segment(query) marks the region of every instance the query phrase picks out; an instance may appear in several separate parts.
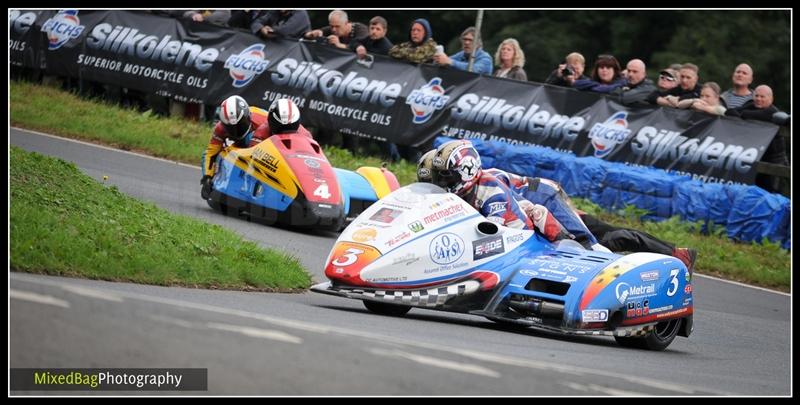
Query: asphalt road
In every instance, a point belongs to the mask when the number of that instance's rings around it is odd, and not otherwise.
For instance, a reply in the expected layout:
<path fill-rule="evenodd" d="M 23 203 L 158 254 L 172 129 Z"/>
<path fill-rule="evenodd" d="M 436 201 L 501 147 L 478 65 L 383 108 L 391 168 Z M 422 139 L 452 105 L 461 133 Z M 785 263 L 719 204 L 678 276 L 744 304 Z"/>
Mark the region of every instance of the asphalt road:
<path fill-rule="evenodd" d="M 699 276 L 695 278 L 695 330 L 689 339 L 678 337 L 664 353 L 623 349 L 610 337 L 574 337 L 502 326 L 480 317 L 414 309 L 402 319 L 371 314 L 357 301 L 312 293 L 276 294 L 176 288 L 10 273 L 9 346 L 10 368 L 61 367 L 208 368 L 208 391 L 182 393 L 205 395 L 570 395 L 582 396 L 791 395 L 791 296 Z M 75 162 L 89 176 L 117 186 L 123 192 L 175 212 L 227 227 L 266 247 L 280 248 L 299 257 L 316 281 L 324 281 L 323 263 L 337 236 L 329 232 L 307 233 L 267 226 L 213 212 L 199 197 L 199 167 L 193 167 L 9 128 L 11 145 Z M 140 392 L 99 392 L 124 396 Z M 80 395 L 97 393 L 85 391 L 72 392 Z M 31 392 L 10 391 L 14 396 Z"/>

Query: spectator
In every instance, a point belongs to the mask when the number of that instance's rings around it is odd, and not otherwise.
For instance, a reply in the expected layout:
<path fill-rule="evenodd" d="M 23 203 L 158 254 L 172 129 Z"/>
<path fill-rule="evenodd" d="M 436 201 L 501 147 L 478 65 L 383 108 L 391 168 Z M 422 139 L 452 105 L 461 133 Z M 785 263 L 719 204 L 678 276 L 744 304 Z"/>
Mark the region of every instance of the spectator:
<path fill-rule="evenodd" d="M 436 52 L 436 43 L 432 37 L 432 33 L 429 22 L 423 18 L 413 21 L 409 35 L 409 41 L 395 45 L 390 49 L 389 54 L 392 58 L 408 61 L 414 63 L 431 63 Z"/>
<path fill-rule="evenodd" d="M 678 81 L 679 75 L 678 71 L 671 68 L 668 68 L 661 71 L 656 85 L 657 89 L 648 95 L 645 101 L 649 104 L 653 105 L 657 105 L 657 98 L 667 96 L 671 90 L 678 86 Z"/>
<path fill-rule="evenodd" d="M 646 67 L 643 61 L 639 59 L 631 59 L 627 65 L 627 69 L 626 82 L 624 86 L 613 90 L 611 93 L 619 97 L 620 103 L 627 106 L 636 105 L 643 105 L 647 104 L 647 97 L 657 88 L 651 80 L 646 78 Z"/>
<path fill-rule="evenodd" d="M 744 119 L 750 119 L 773 122 L 773 115 L 779 111 L 773 104 L 773 94 L 771 88 L 766 85 L 759 85 L 753 93 L 753 99 L 747 102 L 740 107 L 728 109 L 725 115 L 742 117 Z"/>
<path fill-rule="evenodd" d="M 249 26 L 252 33 L 262 38 L 268 39 L 279 38 L 299 38 L 311 28 L 309 16 L 306 10 L 270 10 L 258 16 Z"/>
<path fill-rule="evenodd" d="M 307 32 L 304 36 L 309 39 L 325 38 L 328 44 L 335 46 L 339 48 L 346 49 L 350 42 L 354 40 L 366 38 L 369 34 L 369 28 L 361 23 L 349 21 L 347 13 L 342 10 L 333 10 L 328 16 L 329 26 Z"/>
<path fill-rule="evenodd" d="M 477 73 L 491 75 L 493 70 L 492 59 L 490 55 L 482 49 L 482 45 L 480 38 L 476 38 L 478 33 L 475 27 L 469 27 L 462 32 L 460 38 L 462 45 L 462 51 L 450 56 L 443 53 L 434 55 L 434 62 L 441 65 L 450 66 L 453 68 L 464 71 L 468 71 L 471 54 L 474 52 L 474 59 L 471 71 Z"/>
<path fill-rule="evenodd" d="M 583 79 L 575 80 L 573 87 L 582 91 L 590 91 L 600 93 L 608 93 L 619 87 L 625 86 L 626 81 L 620 75 L 621 68 L 619 63 L 613 55 L 599 55 L 594 65 L 591 79 Z"/>
<path fill-rule="evenodd" d="M 667 95 L 663 97 L 658 97 L 657 104 L 662 106 L 669 107 L 678 108 L 678 104 L 679 100 L 698 98 L 700 97 L 701 86 L 698 84 L 699 74 L 699 67 L 691 63 L 686 63 L 681 65 L 679 82 L 679 86 L 669 91 Z"/>
<path fill-rule="evenodd" d="M 753 70 L 749 65 L 742 63 L 737 66 L 732 76 L 733 88 L 727 90 L 721 94 L 721 97 L 729 108 L 737 108 L 742 106 L 748 101 L 753 99 L 753 91 L 748 87 L 752 84 L 753 78 Z"/>
<path fill-rule="evenodd" d="M 221 26 L 227 26 L 228 22 L 231 18 L 231 14 L 230 10 L 190 10 L 188 11 L 178 11 L 178 13 L 182 13 L 182 17 L 198 22 L 205 22 Z"/>
<path fill-rule="evenodd" d="M 263 15 L 267 12 L 266 10 L 256 9 L 249 10 L 235 10 L 231 11 L 231 16 L 228 22 L 228 26 L 234 28 L 238 28 L 242 29 L 249 30 L 252 23 L 258 18 Z"/>
<path fill-rule="evenodd" d="M 766 85 L 758 85 L 753 92 L 753 99 L 747 102 L 740 107 L 726 110 L 726 115 L 740 117 L 744 119 L 749 119 L 773 122 L 774 115 L 779 112 L 778 108 L 773 105 L 773 96 L 772 89 Z M 789 164 L 784 140 L 782 136 L 776 135 L 761 158 L 761 161 L 781 165 L 788 166 Z M 755 183 L 762 188 L 771 192 L 780 192 L 781 186 L 781 178 L 760 173 L 756 176 Z"/>
<path fill-rule="evenodd" d="M 566 56 L 565 62 L 559 65 L 548 77 L 544 83 L 565 87 L 572 87 L 575 81 L 578 80 L 584 79 L 588 80 L 590 78 L 583 74 L 585 69 L 585 59 L 580 53 L 574 52 Z"/>
<path fill-rule="evenodd" d="M 517 40 L 513 38 L 509 38 L 502 41 L 495 54 L 495 62 L 499 68 L 495 72 L 494 76 L 503 78 L 507 78 L 522 81 L 527 81 L 527 77 L 526 73 L 523 69 L 525 62 L 525 56 Z"/>
<path fill-rule="evenodd" d="M 714 115 L 725 115 L 726 108 L 723 104 L 725 103 L 720 97 L 720 92 L 721 90 L 718 84 L 714 82 L 706 82 L 702 87 L 700 94 L 700 98 L 694 99 L 687 99 L 679 101 L 678 108 L 691 108 L 695 110 L 705 112 Z"/>
<path fill-rule="evenodd" d="M 350 43 L 349 48 L 357 53 L 358 57 L 362 60 L 369 53 L 387 55 L 393 45 L 386 37 L 388 26 L 387 20 L 380 16 L 375 16 L 370 21 L 368 37 L 361 39 L 356 39 Z"/>

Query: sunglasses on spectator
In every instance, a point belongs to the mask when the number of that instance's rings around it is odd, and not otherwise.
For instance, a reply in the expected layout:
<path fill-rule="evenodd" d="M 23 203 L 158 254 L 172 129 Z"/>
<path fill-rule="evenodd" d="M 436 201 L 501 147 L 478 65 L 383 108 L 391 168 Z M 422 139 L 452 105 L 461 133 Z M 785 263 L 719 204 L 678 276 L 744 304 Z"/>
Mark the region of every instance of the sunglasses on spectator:
<path fill-rule="evenodd" d="M 675 81 L 676 79 L 670 76 L 664 75 L 660 75 L 659 78 L 664 80 L 671 81 Z"/>

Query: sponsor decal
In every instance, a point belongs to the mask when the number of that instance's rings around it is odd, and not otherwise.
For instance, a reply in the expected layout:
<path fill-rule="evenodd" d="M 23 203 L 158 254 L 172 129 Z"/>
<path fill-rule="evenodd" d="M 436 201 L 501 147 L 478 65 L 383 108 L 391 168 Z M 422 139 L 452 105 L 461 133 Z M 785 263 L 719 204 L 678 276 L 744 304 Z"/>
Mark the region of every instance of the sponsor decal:
<path fill-rule="evenodd" d="M 274 66 L 275 72 L 271 74 L 272 82 L 279 86 L 286 86 L 301 90 L 305 95 L 318 90 L 326 97 L 344 98 L 353 102 L 375 104 L 388 108 L 394 105 L 402 90 L 402 86 L 397 83 L 388 83 L 383 80 L 371 80 L 352 71 L 345 74 L 334 69 L 324 68 L 320 63 L 301 61 L 291 58 L 284 58 Z"/>
<path fill-rule="evenodd" d="M 567 274 L 567 272 L 557 270 L 546 268 L 539 268 L 538 270 L 545 273 L 550 273 L 555 274 L 561 276 L 566 276 Z"/>
<path fill-rule="evenodd" d="M 420 88 L 412 91 L 406 99 L 406 103 L 410 106 L 413 116 L 413 124 L 422 124 L 428 121 L 435 111 L 443 109 L 450 97 L 445 95 L 445 90 L 442 86 L 442 78 L 436 77 Z"/>
<path fill-rule="evenodd" d="M 532 277 L 538 276 L 540 274 L 536 271 L 534 270 L 522 269 L 524 270 L 520 270 L 520 274 L 525 276 Z"/>
<path fill-rule="evenodd" d="M 627 112 L 616 112 L 604 122 L 594 124 L 590 130 L 588 135 L 595 150 L 594 156 L 598 158 L 603 158 L 609 155 L 615 149 L 617 145 L 624 143 L 631 134 L 631 130 L 628 129 Z"/>
<path fill-rule="evenodd" d="M 307 167 L 312 168 L 318 168 L 320 167 L 320 163 L 316 160 L 312 159 L 304 159 L 304 163 Z"/>
<path fill-rule="evenodd" d="M 608 309 L 593 309 L 591 310 L 582 310 L 581 315 L 582 322 L 586 323 L 593 322 L 606 322 L 608 319 Z"/>
<path fill-rule="evenodd" d="M 571 283 L 576 281 L 579 279 L 576 277 L 572 276 L 568 276 L 563 279 L 563 282 L 567 283 Z"/>
<path fill-rule="evenodd" d="M 286 156 L 289 158 L 312 159 L 314 160 L 325 161 L 325 159 L 320 157 L 309 155 L 302 154 L 298 153 L 294 153 L 296 154 L 291 154 Z"/>
<path fill-rule="evenodd" d="M 434 237 L 429 246 L 429 253 L 430 257 L 433 262 L 441 265 L 450 264 L 460 259 L 464 252 L 465 246 L 463 239 L 454 233 L 444 233 Z"/>
<path fill-rule="evenodd" d="M 664 306 L 650 309 L 648 313 L 653 314 L 671 310 L 673 309 L 673 305 L 666 305 L 668 306 Z"/>
<path fill-rule="evenodd" d="M 43 23 L 41 30 L 47 34 L 49 51 L 58 49 L 70 40 L 79 37 L 86 27 L 81 25 L 78 15 L 78 10 L 60 10 L 56 15 L 50 18 Z"/>
<path fill-rule="evenodd" d="M 384 244 L 388 247 L 391 247 L 399 242 L 404 240 L 411 236 L 411 232 L 406 231 L 392 238 Z"/>
<path fill-rule="evenodd" d="M 639 297 L 651 295 L 655 295 L 655 284 L 632 286 L 624 282 L 620 282 L 616 287 L 615 291 L 617 300 L 621 303 L 625 303 L 629 299 L 634 299 Z"/>
<path fill-rule="evenodd" d="M 371 241 L 375 239 L 377 235 L 377 230 L 373 228 L 362 228 L 364 229 L 359 229 L 354 232 L 351 237 L 353 241 L 360 242 L 366 242 Z"/>
<path fill-rule="evenodd" d="M 424 230 L 424 228 L 423 224 L 419 221 L 414 221 L 408 225 L 409 229 L 415 233 L 417 233 L 423 230 Z"/>
<path fill-rule="evenodd" d="M 26 33 L 33 25 L 37 17 L 36 13 L 30 12 L 23 13 L 19 10 L 9 10 L 9 25 L 12 30 L 17 33 L 22 34 Z"/>
<path fill-rule="evenodd" d="M 659 277 L 659 271 L 655 270 L 653 271 L 649 271 L 640 273 L 640 278 L 642 282 L 654 281 L 658 279 Z"/>
<path fill-rule="evenodd" d="M 437 273 L 438 272 L 453 271 L 469 265 L 469 263 L 465 262 L 459 262 L 451 264 L 444 265 L 434 268 L 424 269 L 423 272 L 425 274 Z"/>
<path fill-rule="evenodd" d="M 430 224 L 443 219 L 445 223 L 465 215 L 463 205 L 459 203 L 459 204 L 450 205 L 449 207 L 439 210 L 431 214 L 424 217 L 423 220 L 424 224 Z"/>
<path fill-rule="evenodd" d="M 685 271 L 685 280 L 688 284 L 691 280 L 691 274 L 687 268 Z"/>
<path fill-rule="evenodd" d="M 690 138 L 680 135 L 680 132 L 657 128 L 650 126 L 645 126 L 637 132 L 630 145 L 632 153 L 639 159 L 645 159 L 652 164 L 657 160 L 697 164 L 714 169 L 735 170 L 740 173 L 748 173 L 758 157 L 758 149 L 754 147 L 746 148 L 741 145 L 719 142 L 712 136 L 706 136 L 702 138 Z"/>
<path fill-rule="evenodd" d="M 691 293 L 693 289 L 692 284 L 687 284 L 684 289 L 684 292 L 687 294 Z"/>
<path fill-rule="evenodd" d="M 479 260 L 499 254 L 504 253 L 504 245 L 502 236 L 490 236 L 492 237 L 483 238 L 472 242 L 473 246 L 473 260 Z"/>
<path fill-rule="evenodd" d="M 682 304 L 683 306 L 687 306 L 691 304 L 692 300 L 692 297 L 689 297 L 685 299 Z"/>
<path fill-rule="evenodd" d="M 585 118 L 578 116 L 572 117 L 550 112 L 536 104 L 528 105 L 518 105 L 508 104 L 505 99 L 483 96 L 473 93 L 468 93 L 459 97 L 451 111 L 451 120 L 465 120 L 479 124 L 488 125 L 510 131 L 526 132 L 539 138 L 537 144 L 550 137 L 556 140 L 574 141 L 585 126 Z"/>
<path fill-rule="evenodd" d="M 271 155 L 264 150 L 260 148 L 255 148 L 252 154 L 252 157 L 255 162 L 259 163 L 264 166 L 270 171 L 274 173 L 277 171 L 277 167 L 279 162 L 279 158 Z"/>
<path fill-rule="evenodd" d="M 392 260 L 392 265 L 403 264 L 407 266 L 421 259 L 420 258 L 420 257 L 415 255 L 412 253 L 407 253 L 407 254 L 397 257 Z"/>
<path fill-rule="evenodd" d="M 248 47 L 238 54 L 232 54 L 225 60 L 224 68 L 229 70 L 229 74 L 233 79 L 232 85 L 237 88 L 243 87 L 250 83 L 253 79 L 265 71 L 270 62 L 269 60 L 265 60 L 264 44 L 253 44 Z"/>
<path fill-rule="evenodd" d="M 626 317 L 629 318 L 639 317 L 648 315 L 651 312 L 649 308 L 649 300 L 646 300 L 638 302 L 631 301 L 626 304 Z"/>
<path fill-rule="evenodd" d="M 124 26 L 113 26 L 107 23 L 102 23 L 95 26 L 86 38 L 86 44 L 89 48 L 108 51 L 118 54 L 126 54 L 134 58 L 157 61 L 178 66 L 192 67 L 202 72 L 209 70 L 219 55 L 219 50 L 215 48 L 203 48 L 197 44 L 175 40 L 169 35 L 160 38 L 154 35 L 140 33 L 138 29 Z"/>
<path fill-rule="evenodd" d="M 655 315 L 657 320 L 658 319 L 659 319 L 667 317 L 671 317 L 677 315 L 679 315 L 688 311 L 690 309 L 686 307 L 685 307 L 683 308 L 661 313 Z"/>
<path fill-rule="evenodd" d="M 524 240 L 524 236 L 523 232 L 518 234 L 512 235 L 506 237 L 506 242 L 510 244 L 520 242 Z"/>
<path fill-rule="evenodd" d="M 402 214 L 402 211 L 389 208 L 380 208 L 377 212 L 370 217 L 370 221 L 371 220 L 384 223 L 391 223 L 396 218 Z"/>
<path fill-rule="evenodd" d="M 506 210 L 506 203 L 504 202 L 494 202 L 488 204 L 489 214 L 487 215 L 493 215 L 498 213 L 503 212 Z"/>

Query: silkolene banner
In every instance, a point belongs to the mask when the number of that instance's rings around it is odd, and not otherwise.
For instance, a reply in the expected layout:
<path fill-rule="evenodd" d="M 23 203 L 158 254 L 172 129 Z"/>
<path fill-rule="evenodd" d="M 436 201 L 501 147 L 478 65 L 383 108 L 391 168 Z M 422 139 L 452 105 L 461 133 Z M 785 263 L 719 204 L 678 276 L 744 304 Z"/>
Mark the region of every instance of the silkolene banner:
<path fill-rule="evenodd" d="M 11 65 L 42 69 L 51 74 L 111 84 L 174 98 L 181 101 L 215 104 L 236 93 L 244 97 L 249 103 L 266 108 L 275 98 L 290 97 L 302 108 L 304 125 L 338 130 L 349 135 L 409 145 L 421 146 L 440 133 L 458 139 L 494 140 L 523 145 L 541 145 L 582 156 L 655 167 L 694 175 L 704 181 L 754 183 L 755 165 L 777 133 L 778 127 L 770 123 L 711 116 L 700 112 L 654 107 L 628 108 L 603 95 L 547 85 L 494 78 L 433 65 L 417 65 L 374 54 L 370 60 L 360 62 L 353 53 L 314 42 L 291 40 L 262 40 L 247 32 L 144 12 L 67 10 L 9 11 L 9 49 Z"/>

